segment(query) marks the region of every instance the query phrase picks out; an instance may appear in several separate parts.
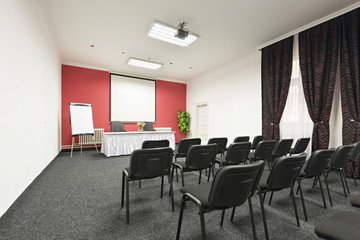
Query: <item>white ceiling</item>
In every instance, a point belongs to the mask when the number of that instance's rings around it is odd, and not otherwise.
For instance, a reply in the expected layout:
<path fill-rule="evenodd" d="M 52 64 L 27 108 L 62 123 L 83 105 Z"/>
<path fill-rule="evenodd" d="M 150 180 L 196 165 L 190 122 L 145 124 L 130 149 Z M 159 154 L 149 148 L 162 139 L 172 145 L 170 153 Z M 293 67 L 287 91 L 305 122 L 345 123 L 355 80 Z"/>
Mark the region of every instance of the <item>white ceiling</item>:
<path fill-rule="evenodd" d="M 345 8 L 353 8 L 353 4 L 358 5 L 359 1 L 351 0 L 185 0 L 179 1 L 167 0 L 42 0 L 47 12 L 51 26 L 56 37 L 63 63 L 72 65 L 87 66 L 113 71 L 171 80 L 187 81 L 205 72 L 236 59 L 268 42 Z M 200 36 L 198 40 L 188 47 L 181 47 L 147 37 L 147 33 L 154 19 L 176 27 L 182 21 L 188 22 L 187 28 Z M 147 59 L 165 64 L 158 70 L 148 70 L 126 65 L 128 57 Z M 93 43 L 94 48 L 90 47 Z"/>

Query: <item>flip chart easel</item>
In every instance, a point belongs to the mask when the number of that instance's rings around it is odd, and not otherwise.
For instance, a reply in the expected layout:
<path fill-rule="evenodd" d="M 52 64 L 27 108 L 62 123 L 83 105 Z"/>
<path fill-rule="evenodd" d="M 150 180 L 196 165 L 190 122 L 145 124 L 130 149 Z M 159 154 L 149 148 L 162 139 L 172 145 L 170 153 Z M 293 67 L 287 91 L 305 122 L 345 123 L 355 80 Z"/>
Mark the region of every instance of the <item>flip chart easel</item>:
<path fill-rule="evenodd" d="M 75 141 L 75 136 L 86 135 L 92 135 L 94 140 L 94 143 L 97 153 L 98 151 L 95 141 L 94 134 L 93 120 L 92 111 L 92 105 L 90 104 L 78 103 L 71 103 L 70 101 L 69 105 L 70 115 L 70 120 L 72 133 L 72 137 L 71 158 L 72 156 L 74 143 Z M 80 145 L 81 149 L 81 154 L 82 152 L 82 145 Z"/>

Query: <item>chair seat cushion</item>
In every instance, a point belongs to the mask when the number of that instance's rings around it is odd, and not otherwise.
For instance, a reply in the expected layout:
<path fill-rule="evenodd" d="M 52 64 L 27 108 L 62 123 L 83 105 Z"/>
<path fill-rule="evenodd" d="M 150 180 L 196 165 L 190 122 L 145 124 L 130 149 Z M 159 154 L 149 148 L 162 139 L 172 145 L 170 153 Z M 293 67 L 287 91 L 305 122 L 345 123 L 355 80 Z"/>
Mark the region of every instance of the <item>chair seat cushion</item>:
<path fill-rule="evenodd" d="M 334 215 L 325 221 L 319 224 L 315 228 L 315 233 L 320 237 L 325 239 L 354 240 L 359 239 L 360 233 L 359 223 L 360 221 L 360 213 L 354 212 L 341 212 Z"/>
<path fill-rule="evenodd" d="M 350 201 L 352 205 L 352 206 L 356 207 L 360 207 L 360 195 L 358 196 L 357 196 L 351 199 Z"/>
<path fill-rule="evenodd" d="M 181 188 L 180 191 L 182 194 L 188 193 L 195 197 L 196 198 L 200 201 L 202 205 L 204 210 L 209 209 L 210 207 L 210 205 L 208 199 L 212 184 L 212 182 L 206 182 L 208 183 L 204 183 L 197 185 L 189 185 Z"/>

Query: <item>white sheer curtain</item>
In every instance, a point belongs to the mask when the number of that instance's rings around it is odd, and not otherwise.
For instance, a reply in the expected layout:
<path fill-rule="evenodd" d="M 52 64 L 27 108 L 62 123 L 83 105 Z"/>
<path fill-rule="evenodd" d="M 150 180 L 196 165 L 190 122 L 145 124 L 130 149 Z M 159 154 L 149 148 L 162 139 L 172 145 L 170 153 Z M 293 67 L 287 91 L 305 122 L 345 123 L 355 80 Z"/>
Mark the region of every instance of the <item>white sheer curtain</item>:
<path fill-rule="evenodd" d="M 298 138 L 308 137 L 312 138 L 313 125 L 314 125 L 309 115 L 304 95 L 299 60 L 299 56 L 298 35 L 294 35 L 293 60 L 292 73 L 290 85 L 289 92 L 286 104 L 280 123 L 280 139 L 290 138 L 294 139 L 294 145 Z M 311 140 L 310 141 L 306 152 L 310 157 L 311 151 Z"/>

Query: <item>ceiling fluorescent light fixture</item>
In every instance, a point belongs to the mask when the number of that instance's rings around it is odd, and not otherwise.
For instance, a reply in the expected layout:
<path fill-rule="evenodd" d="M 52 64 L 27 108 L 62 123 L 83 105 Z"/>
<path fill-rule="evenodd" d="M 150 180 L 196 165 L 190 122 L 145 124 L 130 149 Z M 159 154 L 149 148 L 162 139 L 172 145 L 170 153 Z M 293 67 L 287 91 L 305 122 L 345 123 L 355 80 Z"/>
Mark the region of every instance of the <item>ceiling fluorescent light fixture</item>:
<path fill-rule="evenodd" d="M 165 24 L 157 21 L 155 21 L 152 25 L 150 31 L 149 29 L 148 35 L 149 37 L 167 42 L 178 45 L 184 47 L 188 46 L 196 40 L 198 39 L 198 36 L 192 33 L 188 33 L 188 35 L 183 39 L 179 37 L 179 30 L 182 31 L 182 29 L 179 29 Z"/>
<path fill-rule="evenodd" d="M 139 67 L 151 69 L 155 70 L 160 68 L 163 65 L 160 63 L 158 63 L 145 60 L 138 59 L 130 57 L 127 62 L 128 65 Z"/>

